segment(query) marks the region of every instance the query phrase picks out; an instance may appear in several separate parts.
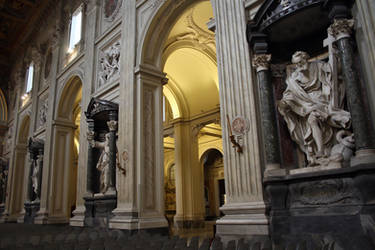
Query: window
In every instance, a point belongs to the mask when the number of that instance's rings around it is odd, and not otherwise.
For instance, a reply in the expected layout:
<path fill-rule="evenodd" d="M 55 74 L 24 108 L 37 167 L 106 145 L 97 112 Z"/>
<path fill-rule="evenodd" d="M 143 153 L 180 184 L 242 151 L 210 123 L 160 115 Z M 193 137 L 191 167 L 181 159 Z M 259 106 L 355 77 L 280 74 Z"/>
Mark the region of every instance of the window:
<path fill-rule="evenodd" d="M 26 91 L 24 92 L 29 93 L 32 89 L 33 81 L 34 65 L 35 64 L 31 63 L 28 68 L 26 78 Z"/>
<path fill-rule="evenodd" d="M 26 72 L 25 81 L 26 88 L 25 91 L 24 95 L 20 98 L 25 102 L 27 102 L 29 95 L 30 91 L 31 92 L 33 85 L 34 66 L 34 65 L 33 61 L 29 66 Z"/>
<path fill-rule="evenodd" d="M 72 16 L 70 30 L 69 46 L 68 51 L 69 53 L 74 51 L 75 46 L 80 42 L 81 38 L 81 34 L 82 18 L 82 7 L 79 7 L 73 14 Z"/>

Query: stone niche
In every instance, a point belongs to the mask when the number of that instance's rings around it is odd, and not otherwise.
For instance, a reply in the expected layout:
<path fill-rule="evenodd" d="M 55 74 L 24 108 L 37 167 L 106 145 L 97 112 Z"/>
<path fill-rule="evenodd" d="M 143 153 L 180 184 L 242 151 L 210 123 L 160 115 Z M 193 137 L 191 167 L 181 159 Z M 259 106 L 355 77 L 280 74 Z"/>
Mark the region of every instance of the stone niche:
<path fill-rule="evenodd" d="M 367 119 L 368 109 L 365 102 L 363 78 L 358 70 L 361 66 L 353 63 L 358 54 L 351 40 L 353 25 L 351 14 L 353 1 L 335 0 L 266 0 L 247 27 L 247 36 L 253 52 L 253 65 L 257 72 L 266 167 L 263 180 L 267 205 L 267 213 L 270 223 L 270 235 L 275 246 L 303 246 L 309 249 L 375 249 L 375 209 L 374 184 L 375 178 L 374 135 L 373 128 Z"/>
<path fill-rule="evenodd" d="M 26 200 L 24 204 L 25 210 L 24 222 L 30 224 L 34 223 L 34 219 L 36 215 L 40 208 L 41 186 L 42 175 L 43 169 L 44 141 L 42 139 L 38 139 L 30 137 L 28 142 L 28 146 L 27 146 L 29 154 L 29 170 L 27 186 L 27 191 Z"/>
<path fill-rule="evenodd" d="M 88 130 L 87 134 L 88 144 L 87 175 L 87 195 L 84 196 L 86 210 L 85 213 L 85 225 L 90 226 L 108 227 L 109 220 L 112 218 L 112 210 L 116 208 L 117 202 L 116 179 L 116 169 L 118 165 L 117 149 L 116 145 L 118 114 L 118 104 L 109 101 L 92 98 L 85 113 L 88 126 Z"/>
<path fill-rule="evenodd" d="M 4 212 L 5 208 L 6 193 L 8 176 L 9 162 L 7 159 L 0 157 L 0 215 Z"/>

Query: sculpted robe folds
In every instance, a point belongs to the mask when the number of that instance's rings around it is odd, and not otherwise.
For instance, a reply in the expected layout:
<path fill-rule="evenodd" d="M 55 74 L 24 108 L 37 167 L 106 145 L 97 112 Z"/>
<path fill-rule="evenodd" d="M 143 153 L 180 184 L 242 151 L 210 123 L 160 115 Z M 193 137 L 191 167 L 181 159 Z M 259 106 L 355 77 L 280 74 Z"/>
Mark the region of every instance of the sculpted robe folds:
<path fill-rule="evenodd" d="M 278 106 L 279 111 L 283 116 L 286 122 L 292 138 L 299 146 L 302 151 L 306 154 L 309 166 L 321 164 L 318 159 L 328 158 L 333 145 L 335 144 L 335 135 L 338 130 L 343 129 L 348 129 L 350 126 L 350 113 L 346 111 L 334 104 L 334 95 L 343 96 L 342 93 L 332 91 L 340 88 L 334 88 L 331 76 L 331 69 L 329 64 L 324 62 L 317 62 L 307 63 L 308 54 L 302 52 L 297 52 L 293 57 L 293 62 L 297 63 L 296 68 L 292 73 L 288 74 L 286 81 L 287 88 L 283 94 L 283 98 L 279 101 Z"/>

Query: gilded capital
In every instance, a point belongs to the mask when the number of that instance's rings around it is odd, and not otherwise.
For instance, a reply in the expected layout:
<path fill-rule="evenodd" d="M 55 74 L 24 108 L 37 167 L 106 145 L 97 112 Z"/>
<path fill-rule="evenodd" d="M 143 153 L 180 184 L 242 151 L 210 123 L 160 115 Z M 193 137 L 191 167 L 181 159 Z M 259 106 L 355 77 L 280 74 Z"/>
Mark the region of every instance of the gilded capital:
<path fill-rule="evenodd" d="M 351 35 L 354 24 L 354 20 L 352 19 L 335 19 L 333 23 L 328 29 L 328 33 L 336 39 L 338 40 L 342 38 L 349 37 Z"/>
<path fill-rule="evenodd" d="M 257 72 L 265 70 L 268 70 L 269 68 L 270 63 L 271 59 L 271 55 L 269 54 L 260 54 L 258 55 L 254 55 L 252 63 L 253 67 L 255 67 Z"/>
<path fill-rule="evenodd" d="M 107 126 L 108 125 L 110 131 L 117 131 L 118 123 L 118 122 L 114 120 L 111 120 L 107 122 Z"/>

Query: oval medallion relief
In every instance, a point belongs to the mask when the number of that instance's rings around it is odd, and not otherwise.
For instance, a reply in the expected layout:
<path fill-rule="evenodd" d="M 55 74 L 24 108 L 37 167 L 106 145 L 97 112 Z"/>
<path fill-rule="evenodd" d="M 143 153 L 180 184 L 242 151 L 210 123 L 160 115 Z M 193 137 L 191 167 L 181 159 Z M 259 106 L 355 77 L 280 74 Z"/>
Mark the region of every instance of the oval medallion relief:
<path fill-rule="evenodd" d="M 104 3 L 104 15 L 105 19 L 109 21 L 113 21 L 115 17 L 119 11 L 120 8 L 122 3 L 122 0 L 105 0 Z"/>

